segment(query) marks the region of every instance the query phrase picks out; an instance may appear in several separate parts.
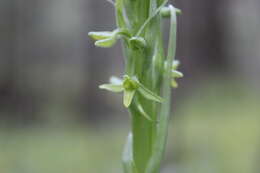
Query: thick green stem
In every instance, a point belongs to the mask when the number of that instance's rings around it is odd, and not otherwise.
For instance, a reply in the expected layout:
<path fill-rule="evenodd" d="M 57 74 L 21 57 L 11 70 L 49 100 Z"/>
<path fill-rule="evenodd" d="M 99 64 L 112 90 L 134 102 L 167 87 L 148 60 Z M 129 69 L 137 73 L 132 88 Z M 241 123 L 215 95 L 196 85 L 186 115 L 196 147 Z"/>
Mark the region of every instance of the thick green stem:
<path fill-rule="evenodd" d="M 143 1 L 123 0 L 117 0 L 117 23 L 120 28 L 127 28 L 132 35 L 143 36 L 147 44 L 145 50 L 133 50 L 126 41 L 123 44 L 126 56 L 126 74 L 130 76 L 135 76 L 148 88 L 155 93 L 160 94 L 161 86 L 161 77 L 162 79 L 161 69 L 164 61 L 163 48 L 161 32 L 161 18 L 158 14 L 160 9 L 158 9 L 159 5 L 157 4 L 157 0 Z M 139 103 L 133 103 L 130 107 L 130 111 L 132 119 L 133 150 L 133 159 L 139 173 L 144 172 L 153 153 L 152 149 L 157 135 L 157 130 L 156 121 L 152 122 L 143 117 L 136 107 L 136 104 L 141 104 L 148 114 L 153 120 L 157 120 L 157 117 L 159 105 L 158 104 L 148 100 L 139 95 L 137 95 L 135 100 Z M 167 2 L 165 0 L 164 3 L 160 8 Z"/>
<path fill-rule="evenodd" d="M 113 76 L 108 84 L 99 85 L 100 89 L 103 89 L 114 92 L 123 92 L 123 105 L 128 108 L 131 115 L 131 123 L 132 127 L 127 139 L 122 158 L 125 173 L 158 173 L 163 156 L 166 144 L 168 124 L 170 111 L 171 93 L 170 83 L 174 87 L 178 87 L 175 79 L 184 76 L 177 69 L 179 62 L 174 60 L 176 48 L 176 14 L 182 12 L 172 6 L 166 7 L 168 0 L 116 0 L 115 4 L 117 24 L 118 28 L 111 32 L 106 31 L 96 32 L 89 32 L 89 36 L 96 40 L 95 45 L 101 47 L 107 48 L 113 46 L 119 38 L 123 38 L 123 49 L 125 64 L 125 74 L 122 80 Z M 169 41 L 167 57 L 165 57 L 163 44 L 161 22 L 162 18 L 171 16 Z"/>
<path fill-rule="evenodd" d="M 117 24 L 119 28 L 123 28 L 128 30 L 131 36 L 143 37 L 146 42 L 145 48 L 141 49 L 132 48 L 127 39 L 123 40 L 123 47 L 125 56 L 125 73 L 129 76 L 136 76 L 142 84 L 153 92 L 159 95 L 161 93 L 164 100 L 162 105 L 146 99 L 141 95 L 137 93 L 129 109 L 131 115 L 132 127 L 130 135 L 132 140 L 128 139 L 124 153 L 132 152 L 130 157 L 124 157 L 125 168 L 130 165 L 131 169 L 125 169 L 125 173 L 158 173 L 163 155 L 167 136 L 167 132 L 170 109 L 170 98 L 171 94 L 170 81 L 170 74 L 172 62 L 175 56 L 176 42 L 176 13 L 173 7 L 171 5 L 171 25 L 172 29 L 170 34 L 168 54 L 165 58 L 162 37 L 161 18 L 160 11 L 167 2 L 167 0 L 116 0 L 116 10 Z M 153 121 L 148 121 L 138 109 L 137 104 L 140 104 Z M 166 70 L 164 65 L 166 61 L 167 63 Z M 131 145 L 131 150 L 129 148 Z"/>

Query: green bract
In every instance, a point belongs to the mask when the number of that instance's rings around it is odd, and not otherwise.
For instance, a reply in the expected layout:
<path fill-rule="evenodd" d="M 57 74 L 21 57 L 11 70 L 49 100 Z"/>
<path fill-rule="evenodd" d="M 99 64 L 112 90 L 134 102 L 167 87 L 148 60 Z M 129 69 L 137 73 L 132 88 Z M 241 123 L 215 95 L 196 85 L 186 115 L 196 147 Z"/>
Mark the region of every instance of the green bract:
<path fill-rule="evenodd" d="M 147 45 L 146 44 L 146 40 L 145 42 L 144 38 L 140 37 L 132 37 L 130 40 L 129 38 L 129 42 L 132 49 L 142 49 L 146 47 Z"/>
<path fill-rule="evenodd" d="M 114 31 L 94 32 L 90 32 L 89 36 L 95 40 L 95 45 L 99 47 L 111 47 L 116 43 L 118 39 L 122 39 L 122 43 L 125 65 L 125 74 L 122 79 L 115 77 L 110 77 L 110 83 L 101 85 L 99 87 L 106 90 L 118 93 L 123 93 L 123 104 L 129 111 L 131 119 L 131 129 L 125 145 L 122 159 L 125 173 L 159 173 L 161 161 L 163 158 L 165 148 L 170 111 L 171 93 L 171 86 L 175 88 L 178 86 L 176 79 L 183 77 L 182 73 L 178 71 L 179 61 L 174 59 L 176 50 L 176 39 L 177 19 L 176 15 L 181 13 L 181 10 L 177 9 L 171 5 L 167 5 L 168 0 L 117 0 L 113 1 L 109 0 L 115 6 L 117 27 Z M 162 21 L 166 17 L 170 17 L 170 30 L 168 48 L 167 54 L 164 51 Z"/>

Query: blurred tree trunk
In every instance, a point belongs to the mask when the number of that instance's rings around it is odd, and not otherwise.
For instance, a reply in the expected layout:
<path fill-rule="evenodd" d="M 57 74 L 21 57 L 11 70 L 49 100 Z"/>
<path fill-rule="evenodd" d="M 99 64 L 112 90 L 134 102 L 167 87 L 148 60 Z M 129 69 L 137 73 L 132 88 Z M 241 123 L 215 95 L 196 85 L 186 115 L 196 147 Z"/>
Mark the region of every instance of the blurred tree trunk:
<path fill-rule="evenodd" d="M 53 100 L 67 99 L 72 101 L 72 108 L 75 114 L 85 117 L 87 114 L 87 119 L 93 121 L 107 117 L 107 112 L 117 112 L 122 109 L 112 104 L 110 96 L 98 90 L 98 85 L 107 80 L 109 76 L 122 73 L 122 57 L 118 45 L 111 51 L 94 47 L 92 42 L 87 36 L 88 31 L 93 29 L 102 30 L 113 30 L 115 25 L 113 6 L 105 0 L 78 0 L 74 1 L 66 0 L 57 1 L 47 0 L 1 0 L 0 5 L 0 57 L 0 99 L 1 117 L 25 121 L 37 119 L 39 115 Z M 181 59 L 183 63 L 181 67 L 185 74 L 184 82 L 189 82 L 196 85 L 197 79 L 203 79 L 213 74 L 237 74 L 240 78 L 241 76 L 260 86 L 258 78 L 260 63 L 259 31 L 260 1 L 256 0 L 245 1 L 241 0 L 216 1 L 200 0 L 176 0 L 176 6 L 183 10 L 179 26 L 177 57 Z M 64 87 L 68 90 L 58 90 Z M 101 101 L 103 105 L 100 109 Z"/>
<path fill-rule="evenodd" d="M 182 1 L 181 0 L 177 1 L 177 6 L 183 10 L 183 14 L 180 21 L 179 26 L 179 42 L 178 57 L 182 58 L 184 70 L 191 73 L 193 80 L 195 76 L 206 75 L 211 75 L 204 72 L 218 73 L 223 70 L 226 70 L 227 66 L 227 55 L 225 52 L 225 36 L 226 24 L 224 19 L 227 13 L 227 8 L 225 5 L 226 1 L 224 0 L 213 1 L 203 0 L 195 0 L 197 1 L 188 0 Z M 190 74 L 186 75 L 186 79 L 189 79 Z"/>

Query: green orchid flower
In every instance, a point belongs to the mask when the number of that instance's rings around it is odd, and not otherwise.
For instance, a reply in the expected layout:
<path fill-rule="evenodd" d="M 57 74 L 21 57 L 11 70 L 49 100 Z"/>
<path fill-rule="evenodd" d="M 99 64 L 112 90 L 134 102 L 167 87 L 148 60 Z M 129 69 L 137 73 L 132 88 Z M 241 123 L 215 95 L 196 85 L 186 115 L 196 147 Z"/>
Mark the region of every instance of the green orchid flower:
<path fill-rule="evenodd" d="M 122 80 L 116 77 L 111 77 L 110 80 L 110 84 L 104 84 L 99 86 L 100 89 L 104 89 L 110 91 L 118 93 L 119 92 L 123 92 L 123 105 L 127 108 L 130 106 L 136 93 L 138 92 L 142 96 L 149 100 L 161 103 L 163 100 L 162 98 L 147 88 L 142 84 L 139 81 L 135 76 L 131 77 L 130 77 L 127 75 L 125 75 Z M 142 113 L 148 120 L 152 120 L 151 119 L 144 110 L 141 104 L 137 103 L 136 106 L 140 113 Z"/>
<path fill-rule="evenodd" d="M 116 29 L 113 31 L 105 31 L 93 32 L 89 32 L 88 34 L 92 39 L 96 41 L 95 44 L 95 46 L 105 48 L 109 48 L 115 45 L 115 44 L 119 38 L 124 37 L 128 37 L 126 38 L 132 37 L 126 29 Z"/>
<path fill-rule="evenodd" d="M 171 81 L 171 85 L 173 88 L 177 88 L 178 87 L 178 83 L 177 83 L 176 79 L 181 78 L 184 76 L 182 72 L 181 74 L 181 72 L 177 70 L 180 64 L 181 63 L 177 60 L 175 60 L 172 62 L 171 73 L 171 79 L 172 77 Z M 167 66 L 167 63 L 165 63 L 165 70 Z"/>
<path fill-rule="evenodd" d="M 183 77 L 182 73 L 178 71 L 179 61 L 174 61 L 176 52 L 177 30 L 177 15 L 181 14 L 181 10 L 167 4 L 170 0 L 106 0 L 115 6 L 117 28 L 113 31 L 95 32 L 90 32 L 89 36 L 95 40 L 95 46 L 107 48 L 116 44 L 119 39 L 122 39 L 122 43 L 126 70 L 126 74 L 123 78 L 111 77 L 109 83 L 98 86 L 103 89 L 118 93 L 123 93 L 123 105 L 128 109 L 132 119 L 131 128 L 123 153 L 123 164 L 125 173 L 156 173 L 160 172 L 160 166 L 163 158 L 167 136 L 167 132 L 170 114 L 171 92 L 171 86 L 177 89 L 178 85 L 176 79 Z M 165 52 L 165 46 L 163 40 L 162 18 L 170 18 L 170 28 L 167 52 Z M 160 96 L 155 93 L 153 91 L 160 91 Z M 140 82 L 145 80 L 145 84 Z"/>

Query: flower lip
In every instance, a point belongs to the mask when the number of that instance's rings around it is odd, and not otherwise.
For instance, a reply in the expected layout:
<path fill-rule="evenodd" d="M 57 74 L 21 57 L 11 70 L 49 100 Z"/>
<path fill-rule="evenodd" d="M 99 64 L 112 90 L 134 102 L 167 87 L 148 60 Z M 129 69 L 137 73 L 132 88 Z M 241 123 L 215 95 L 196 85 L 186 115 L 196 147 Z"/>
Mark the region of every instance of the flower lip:
<path fill-rule="evenodd" d="M 124 76 L 123 86 L 125 90 L 136 90 L 138 87 L 138 83 L 134 80 L 132 79 L 128 76 Z"/>

